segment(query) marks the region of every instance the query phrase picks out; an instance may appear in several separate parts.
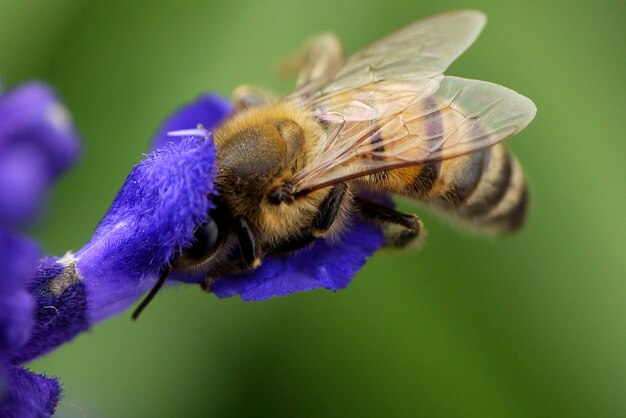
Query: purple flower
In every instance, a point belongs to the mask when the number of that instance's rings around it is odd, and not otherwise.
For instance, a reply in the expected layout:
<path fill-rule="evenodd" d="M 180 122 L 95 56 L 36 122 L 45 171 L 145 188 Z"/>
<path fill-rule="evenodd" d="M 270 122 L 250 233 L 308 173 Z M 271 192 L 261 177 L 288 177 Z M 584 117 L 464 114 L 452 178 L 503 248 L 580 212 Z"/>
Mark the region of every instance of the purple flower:
<path fill-rule="evenodd" d="M 44 85 L 37 83 L 29 83 L 0 96 L 0 223 L 5 225 L 25 222 L 31 220 L 40 206 L 45 191 L 52 181 L 75 160 L 79 152 L 79 141 L 66 110 L 52 91 Z"/>
<path fill-rule="evenodd" d="M 180 138 L 169 136 L 170 132 L 197 128 L 200 125 L 209 131 L 214 128 L 233 112 L 233 106 L 227 100 L 215 95 L 206 95 L 200 97 L 194 102 L 180 108 L 165 121 L 160 127 L 152 142 L 152 149 L 158 149 L 168 143 L 179 142 Z"/>
<path fill-rule="evenodd" d="M 8 372 L 5 376 L 9 384 L 6 387 L 3 400 L 0 404 L 0 416 L 8 418 L 39 417 L 47 417 L 53 414 L 60 398 L 61 392 L 61 386 L 57 378 L 36 374 L 24 369 L 10 365 Z"/>
<path fill-rule="evenodd" d="M 213 172 L 215 150 L 211 140 L 188 138 L 176 144 L 167 144 L 150 155 L 131 172 L 108 212 L 98 226 L 90 242 L 72 257 L 78 276 L 84 278 L 90 312 L 90 319 L 96 321 L 117 313 L 127 308 L 143 293 L 154 285 L 159 271 L 168 264 L 174 253 L 192 242 L 195 227 L 206 221 L 211 204 L 209 196 L 213 191 Z"/>
<path fill-rule="evenodd" d="M 53 92 L 47 87 L 38 83 L 29 83 L 0 96 L 0 269 L 2 273 L 0 287 L 0 417 L 48 416 L 54 411 L 61 389 L 57 380 L 34 374 L 18 367 L 12 360 L 13 355 L 27 344 L 37 326 L 33 311 L 38 303 L 28 290 L 29 282 L 36 272 L 39 250 L 35 244 L 13 232 L 15 227 L 29 221 L 36 214 L 47 186 L 73 162 L 79 151 L 78 138 L 69 120 L 68 113 Z"/>
<path fill-rule="evenodd" d="M 367 222 L 356 220 L 348 229 L 340 241 L 332 243 L 320 238 L 309 247 L 294 254 L 282 256 L 267 257 L 258 269 L 245 275 L 224 277 L 214 282 L 210 289 L 221 298 L 238 295 L 245 301 L 257 301 L 298 292 L 323 288 L 334 291 L 345 288 L 365 262 L 367 257 L 383 245 L 383 238 L 379 228 Z"/>
<path fill-rule="evenodd" d="M 20 365 L 52 350 L 97 322 L 125 310 L 157 282 L 160 273 L 167 268 L 176 254 L 193 241 L 195 228 L 207 220 L 213 205 L 211 198 L 216 192 L 213 182 L 215 173 L 215 149 L 209 132 L 233 111 L 231 104 L 218 96 L 206 95 L 179 110 L 162 125 L 153 142 L 155 150 L 133 169 L 89 242 L 74 254 L 40 259 L 34 245 L 0 228 L 0 266 L 7 272 L 0 286 L 0 367 L 0 375 L 4 380 L 4 400 L 0 402 L 0 416 L 45 415 L 52 414 L 60 393 L 59 381 L 19 369 Z M 317 288 L 339 290 L 347 285 L 368 256 L 383 244 L 382 234 L 377 227 L 355 218 L 340 240 L 331 243 L 320 238 L 307 248 L 286 256 L 265 257 L 262 267 L 244 276 L 220 278 L 211 289 L 220 297 L 239 295 L 246 301 L 259 300 Z M 6 156 L 24 155 L 36 175 L 24 180 L 20 171 L 4 173 L 9 190 L 19 194 L 21 187 L 31 187 L 31 191 L 19 195 L 19 204 L 34 213 L 41 199 L 41 193 L 54 177 L 70 164 L 78 149 L 75 133 L 71 127 L 49 116 L 50 97 L 54 98 L 44 86 L 36 86 L 41 95 L 25 87 L 10 95 L 16 109 L 0 104 L 0 133 L 8 132 L 17 137 L 28 152 L 15 152 L 16 147 L 1 148 L 3 144 L 12 142 L 0 136 L 0 160 Z M 11 210 L 11 196 L 0 196 L 0 221 L 23 222 L 29 218 Z M 185 277 L 173 274 L 170 281 L 202 282 L 203 277 Z M 32 103 L 14 96 L 20 91 L 30 92 Z M 168 132 L 181 130 L 197 137 L 169 136 Z M 45 109 L 20 118 L 20 109 Z M 4 122 L 1 115 L 11 115 Z"/>
<path fill-rule="evenodd" d="M 29 279 L 34 275 L 37 261 L 40 255 L 39 250 L 35 244 L 3 228 L 0 228 L 0 269 L 2 276 L 0 283 L 0 352 L 6 353 L 15 347 L 20 347 L 28 340 L 33 324 L 32 312 L 34 306 L 33 301 L 26 288 Z"/>

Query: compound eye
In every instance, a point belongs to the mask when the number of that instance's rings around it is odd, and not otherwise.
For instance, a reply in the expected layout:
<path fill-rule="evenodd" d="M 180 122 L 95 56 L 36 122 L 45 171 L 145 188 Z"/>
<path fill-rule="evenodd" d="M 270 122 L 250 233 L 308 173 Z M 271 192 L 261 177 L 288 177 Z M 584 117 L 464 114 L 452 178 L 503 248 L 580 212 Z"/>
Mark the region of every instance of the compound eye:
<path fill-rule="evenodd" d="M 215 253 L 223 241 L 225 233 L 220 228 L 217 222 L 213 218 L 209 218 L 209 220 L 198 227 L 194 233 L 194 243 L 189 247 L 185 248 L 183 255 L 190 261 L 197 262 L 201 262 L 205 260 Z"/>

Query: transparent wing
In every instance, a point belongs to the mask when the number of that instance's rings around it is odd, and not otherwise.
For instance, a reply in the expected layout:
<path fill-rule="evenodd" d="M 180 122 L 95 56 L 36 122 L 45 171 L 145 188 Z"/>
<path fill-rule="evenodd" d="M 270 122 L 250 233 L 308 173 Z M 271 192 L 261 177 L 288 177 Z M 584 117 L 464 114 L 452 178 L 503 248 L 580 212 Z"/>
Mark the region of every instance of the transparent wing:
<path fill-rule="evenodd" d="M 439 78 L 438 86 L 432 94 L 424 95 L 423 91 L 413 92 L 389 81 L 389 89 L 363 93 L 358 99 L 351 93 L 332 99 L 329 113 L 317 113 L 318 118 L 329 126 L 322 141 L 323 145 L 311 163 L 296 175 L 293 186 L 295 192 L 313 190 L 375 172 L 451 158 L 473 152 L 493 145 L 515 134 L 529 124 L 536 112 L 536 107 L 531 100 L 507 88 L 488 82 L 446 76 Z M 379 95 L 376 99 L 367 98 L 368 94 Z"/>
<path fill-rule="evenodd" d="M 486 18 L 480 11 L 462 10 L 438 15 L 419 21 L 391 34 L 350 57 L 339 70 L 324 80 L 313 80 L 291 95 L 313 98 L 324 98 L 366 85 L 372 86 L 387 80 L 410 80 L 415 90 L 425 83 L 414 83 L 418 79 L 429 80 L 438 76 L 462 53 L 473 43 L 486 22 Z"/>

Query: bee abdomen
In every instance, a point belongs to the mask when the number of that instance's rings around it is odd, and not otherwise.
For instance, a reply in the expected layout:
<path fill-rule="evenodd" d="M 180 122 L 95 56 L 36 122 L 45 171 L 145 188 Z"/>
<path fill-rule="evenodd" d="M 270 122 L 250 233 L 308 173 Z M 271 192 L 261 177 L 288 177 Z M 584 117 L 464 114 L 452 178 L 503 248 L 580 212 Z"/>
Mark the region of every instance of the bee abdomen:
<path fill-rule="evenodd" d="M 523 173 L 519 164 L 503 145 L 496 146 L 468 155 L 444 161 L 441 165 L 437 180 L 428 193 L 422 199 L 429 205 L 467 223 L 473 228 L 487 232 L 503 233 L 515 231 L 523 225 L 528 204 L 528 192 Z"/>

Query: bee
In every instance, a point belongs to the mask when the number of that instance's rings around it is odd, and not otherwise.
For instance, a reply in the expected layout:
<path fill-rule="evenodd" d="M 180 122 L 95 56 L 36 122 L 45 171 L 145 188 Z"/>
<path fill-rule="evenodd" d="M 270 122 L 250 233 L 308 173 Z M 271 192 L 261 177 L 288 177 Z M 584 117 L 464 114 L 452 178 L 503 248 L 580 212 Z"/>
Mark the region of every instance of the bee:
<path fill-rule="evenodd" d="M 251 87 L 239 87 L 232 96 L 237 110 L 212 133 L 217 150 L 217 197 L 209 221 L 196 229 L 194 244 L 182 251 L 171 264 L 174 270 L 206 273 L 206 288 L 216 277 L 254 270 L 261 264 L 263 257 L 297 251 L 319 238 L 336 239 L 356 215 L 382 225 L 386 247 L 404 247 L 424 236 L 422 223 L 417 215 L 401 213 L 376 199 L 384 192 L 413 198 L 435 211 L 486 233 L 507 233 L 519 229 L 524 222 L 529 196 L 521 167 L 501 142 L 522 130 L 533 118 L 537 109 L 531 100 L 509 89 L 492 83 L 443 75 L 447 67 L 475 41 L 487 18 L 478 11 L 458 11 L 426 18 L 397 31 L 345 60 L 339 40 L 331 33 L 313 39 L 301 53 L 286 61 L 284 68 L 299 71 L 296 91 L 276 100 Z M 168 268 L 144 303 L 150 300 L 170 272 Z M 140 304 L 135 316 L 144 308 Z"/>

